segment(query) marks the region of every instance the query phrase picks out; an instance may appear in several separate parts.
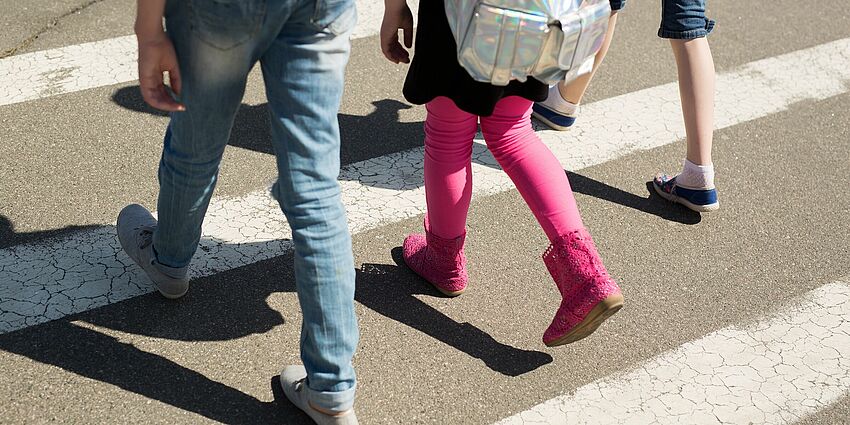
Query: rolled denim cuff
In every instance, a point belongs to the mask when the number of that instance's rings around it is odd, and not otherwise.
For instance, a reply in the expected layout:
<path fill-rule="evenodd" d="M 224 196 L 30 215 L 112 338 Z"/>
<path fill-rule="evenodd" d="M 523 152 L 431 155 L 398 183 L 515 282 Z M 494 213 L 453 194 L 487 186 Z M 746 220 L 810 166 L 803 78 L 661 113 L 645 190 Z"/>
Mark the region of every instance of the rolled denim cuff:
<path fill-rule="evenodd" d="M 355 395 L 356 385 L 346 390 L 333 392 L 323 391 L 316 391 L 310 388 L 308 380 L 307 393 L 308 400 L 313 406 L 335 412 L 343 412 L 353 408 Z"/>
<path fill-rule="evenodd" d="M 625 7 L 626 1 L 627 0 L 609 0 L 610 6 L 612 10 L 613 11 L 617 11 L 621 10 Z"/>
<path fill-rule="evenodd" d="M 165 264 L 160 261 L 156 250 L 154 245 L 153 250 L 154 257 L 157 269 L 164 274 L 170 277 L 179 279 L 187 276 L 189 268 L 188 264 L 179 267 L 175 267 L 171 266 Z"/>
<path fill-rule="evenodd" d="M 693 39 L 705 37 L 713 31 L 715 25 L 715 21 L 710 19 L 706 19 L 705 27 L 701 28 L 684 31 L 673 31 L 667 30 L 662 27 L 658 29 L 658 37 L 669 39 Z"/>

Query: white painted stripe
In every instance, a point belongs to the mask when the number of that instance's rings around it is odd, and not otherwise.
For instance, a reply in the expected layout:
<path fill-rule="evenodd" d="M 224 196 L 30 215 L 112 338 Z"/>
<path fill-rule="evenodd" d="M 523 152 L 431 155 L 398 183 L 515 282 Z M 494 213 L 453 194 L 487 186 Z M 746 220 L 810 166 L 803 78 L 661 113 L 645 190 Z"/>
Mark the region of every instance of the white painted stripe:
<path fill-rule="evenodd" d="M 12 104 L 62 94 L 137 80 L 138 76 L 136 63 L 137 53 L 137 45 L 135 36 L 131 35 L 83 44 L 18 55 L 0 59 L 0 106 Z M 358 24 L 353 32 L 352 38 L 360 38 L 374 35 L 379 32 L 383 11 L 383 2 L 371 0 L 357 0 L 358 14 Z M 418 6 L 418 0 L 410 2 L 412 7 Z"/>
<path fill-rule="evenodd" d="M 150 292 L 151 286 L 120 250 L 112 229 L 106 228 L 83 233 L 78 236 L 42 245 L 26 245 L 0 250 L 0 332 L 7 332 Z M 747 64 L 734 71 L 718 77 L 717 126 L 721 128 L 758 118 L 787 108 L 795 102 L 806 99 L 823 99 L 850 91 L 844 82 L 850 79 L 850 38 Z M 583 110 L 582 125 L 568 132 L 540 131 L 540 135 L 567 169 L 574 170 L 600 163 L 637 151 L 676 142 L 684 136 L 676 83 L 672 83 L 589 104 Z M 290 235 L 288 227 L 274 202 L 262 191 L 236 199 L 214 199 L 207 215 L 201 247 L 192 263 L 193 277 L 205 276 L 284 254 L 289 248 L 288 243 L 277 241 Z M 351 229 L 354 233 L 423 213 L 425 209 L 422 170 L 422 148 L 367 160 L 344 167 L 340 177 Z M 513 186 L 480 142 L 474 148 L 475 196 L 511 190 Z"/>
<path fill-rule="evenodd" d="M 136 64 L 137 49 L 135 36 L 125 36 L 106 40 L 14 56 L 0 60 L 0 106 L 11 104 L 118 83 L 137 80 L 138 76 Z"/>
<path fill-rule="evenodd" d="M 802 300 L 777 314 L 746 328 L 728 327 L 665 353 L 620 376 L 606 377 L 577 389 L 574 394 L 554 398 L 526 411 L 500 421 L 498 425 L 591 424 L 782 424 L 798 420 L 850 394 L 850 286 L 838 281 L 807 293 Z"/>

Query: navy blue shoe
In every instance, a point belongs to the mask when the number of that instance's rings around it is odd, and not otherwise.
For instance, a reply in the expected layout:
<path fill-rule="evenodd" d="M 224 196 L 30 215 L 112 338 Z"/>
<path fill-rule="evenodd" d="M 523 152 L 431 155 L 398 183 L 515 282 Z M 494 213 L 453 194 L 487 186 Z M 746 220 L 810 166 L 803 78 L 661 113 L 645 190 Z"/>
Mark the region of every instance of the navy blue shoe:
<path fill-rule="evenodd" d="M 536 118 L 551 128 L 560 131 L 568 130 L 575 122 L 577 117 L 576 115 L 571 115 L 560 112 L 554 109 L 544 101 L 545 102 L 538 102 L 533 104 L 532 116 Z"/>
<path fill-rule="evenodd" d="M 669 201 L 679 203 L 696 212 L 707 212 L 719 210 L 719 204 L 716 188 L 704 189 L 693 189 L 684 187 L 676 184 L 676 177 L 670 177 L 665 174 L 659 174 L 653 180 L 653 186 L 658 194 Z"/>

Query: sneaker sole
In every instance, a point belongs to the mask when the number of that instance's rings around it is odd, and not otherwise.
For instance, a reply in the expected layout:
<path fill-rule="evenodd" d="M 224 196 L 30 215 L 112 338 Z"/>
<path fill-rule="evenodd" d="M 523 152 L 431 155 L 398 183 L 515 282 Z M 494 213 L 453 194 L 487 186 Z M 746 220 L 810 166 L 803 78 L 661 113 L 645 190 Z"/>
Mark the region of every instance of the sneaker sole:
<path fill-rule="evenodd" d="M 544 106 L 535 104 L 532 109 L 532 116 L 542 122 L 549 127 L 555 130 L 561 131 L 565 131 L 570 129 L 575 123 L 575 118 L 573 118 L 573 122 L 568 126 L 559 125 L 550 120 L 540 113 L 535 110 L 534 108 L 542 108 L 552 112 L 554 115 L 559 113 Z"/>
<path fill-rule="evenodd" d="M 532 116 L 546 125 L 552 129 L 559 131 L 565 131 L 569 130 L 572 126 L 563 127 L 565 126 L 560 126 L 550 121 L 541 115 L 536 112 L 532 112 Z"/>
<path fill-rule="evenodd" d="M 157 287 L 159 293 L 163 296 L 168 299 L 178 299 L 182 297 L 187 293 L 189 288 L 187 284 L 186 289 L 180 293 L 178 294 L 169 294 L 165 292 L 164 292 Z"/>
<path fill-rule="evenodd" d="M 549 347 L 554 347 L 567 344 L 572 343 L 587 337 L 597 330 L 603 322 L 619 311 L 624 306 L 624 298 L 622 294 L 618 293 L 609 296 L 597 304 L 588 314 L 585 319 L 564 335 L 556 339 L 544 344 Z"/>
<path fill-rule="evenodd" d="M 680 204 L 696 212 L 708 212 L 717 211 L 719 208 L 719 202 L 705 205 L 700 205 L 694 204 L 685 199 L 675 195 L 668 193 L 663 190 L 653 181 L 653 186 L 655 190 L 660 196 L 669 201 Z"/>

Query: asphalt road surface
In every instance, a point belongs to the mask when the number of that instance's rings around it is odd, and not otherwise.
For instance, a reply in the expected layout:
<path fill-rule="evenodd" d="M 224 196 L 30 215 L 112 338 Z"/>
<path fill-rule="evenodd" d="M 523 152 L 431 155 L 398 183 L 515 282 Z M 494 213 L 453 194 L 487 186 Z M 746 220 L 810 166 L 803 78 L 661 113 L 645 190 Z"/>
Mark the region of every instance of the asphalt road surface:
<path fill-rule="evenodd" d="M 850 16 L 843 1 L 710 1 L 709 15 L 718 22 L 710 41 L 718 72 L 715 158 L 721 211 L 700 215 L 650 194 L 646 183 L 659 171 L 676 172 L 685 151 L 674 63 L 669 44 L 655 36 L 661 11 L 657 1 L 630 2 L 621 14 L 612 48 L 589 92 L 576 128 L 562 134 L 536 126 L 568 172 L 582 215 L 610 271 L 623 288 L 627 306 L 589 338 L 565 347 L 547 349 L 540 340 L 560 300 L 540 258 L 548 242 L 519 195 L 480 143 L 475 148 L 475 195 L 468 222 L 469 289 L 460 298 L 446 299 L 410 271 L 399 258 L 404 235 L 420 229 L 423 215 L 422 150 L 424 107 L 408 104 L 400 94 L 406 68 L 384 60 L 376 38 L 382 2 L 358 0 L 360 12 L 339 120 L 343 139 L 341 182 L 352 228 L 357 272 L 357 310 L 362 336 L 354 361 L 358 375 L 357 412 L 363 424 L 616 423 L 850 423 L 850 89 Z M 0 0 L 0 245 L 0 423 L 311 423 L 279 392 L 273 379 L 283 365 L 297 363 L 300 323 L 286 223 L 265 191 L 275 176 L 261 75 L 253 73 L 227 149 L 187 297 L 174 302 L 159 296 L 118 248 L 113 229 L 118 211 L 132 201 L 156 209 L 156 170 L 167 117 L 143 104 L 135 79 L 134 2 L 127 0 L 68 0 L 45 2 Z"/>

